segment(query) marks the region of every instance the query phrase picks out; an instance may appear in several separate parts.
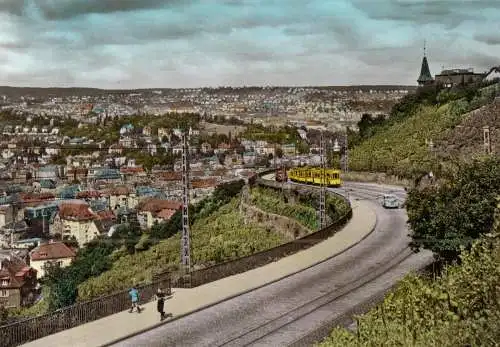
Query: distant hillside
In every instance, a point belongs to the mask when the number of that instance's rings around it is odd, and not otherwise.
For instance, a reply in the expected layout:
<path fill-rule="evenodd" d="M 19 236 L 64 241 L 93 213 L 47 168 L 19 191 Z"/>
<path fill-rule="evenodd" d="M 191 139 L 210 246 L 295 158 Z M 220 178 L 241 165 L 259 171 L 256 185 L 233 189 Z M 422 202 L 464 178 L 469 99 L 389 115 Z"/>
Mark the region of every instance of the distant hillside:
<path fill-rule="evenodd" d="M 446 170 L 441 164 L 442 160 L 458 159 L 459 155 L 463 155 L 462 148 L 470 145 L 471 149 L 481 152 L 482 136 L 482 131 L 472 130 L 480 128 L 484 125 L 499 127 L 498 103 L 492 103 L 495 96 L 500 94 L 500 84 L 496 84 L 480 89 L 469 89 L 465 91 L 451 93 L 445 92 L 435 95 L 430 94 L 426 100 L 404 99 L 394 107 L 391 117 L 381 125 L 374 127 L 370 136 L 364 139 L 349 152 L 349 165 L 351 170 L 358 171 L 385 172 L 405 177 L 413 177 L 431 171 L 437 172 L 441 169 Z M 497 138 L 493 141 L 498 150 L 498 130 L 491 134 Z M 462 123 L 465 127 L 450 130 Z M 431 151 L 430 140 L 435 144 Z M 469 115 L 472 110 L 477 110 Z"/>
<path fill-rule="evenodd" d="M 130 89 L 109 89 L 87 88 L 74 87 L 68 88 L 44 88 L 20 87 L 0 86 L 0 95 L 6 95 L 10 97 L 29 96 L 37 97 L 52 96 L 76 96 L 114 94 L 119 94 L 142 93 L 149 94 L 155 91 L 161 91 L 165 93 L 169 93 L 183 89 L 195 89 L 193 88 L 179 88 L 175 89 L 171 88 Z M 240 93 L 256 91 L 264 89 L 272 91 L 285 91 L 291 88 L 312 88 L 324 90 L 353 91 L 361 90 L 365 92 L 372 90 L 384 91 L 395 90 L 407 90 L 411 91 L 417 88 L 413 86 L 382 85 L 362 85 L 358 86 L 321 86 L 317 87 L 313 86 L 294 86 L 262 87 L 255 86 L 245 87 L 231 87 L 209 88 L 200 88 L 206 91 L 216 92 L 225 92 L 232 91 Z"/>

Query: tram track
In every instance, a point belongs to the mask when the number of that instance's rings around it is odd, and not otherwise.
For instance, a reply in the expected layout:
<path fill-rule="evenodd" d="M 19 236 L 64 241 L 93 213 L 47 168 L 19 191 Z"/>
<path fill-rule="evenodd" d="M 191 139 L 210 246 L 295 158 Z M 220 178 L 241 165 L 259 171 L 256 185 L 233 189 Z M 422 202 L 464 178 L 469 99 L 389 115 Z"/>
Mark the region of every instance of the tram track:
<path fill-rule="evenodd" d="M 405 248 L 394 257 L 387 261 L 383 266 L 377 265 L 371 267 L 371 271 L 365 276 L 359 277 L 338 289 L 332 290 L 320 296 L 308 301 L 300 306 L 281 314 L 281 315 L 258 326 L 254 327 L 240 335 L 231 338 L 221 344 L 216 345 L 219 347 L 250 346 L 259 341 L 279 331 L 285 327 L 293 323 L 319 309 L 324 308 L 335 303 L 339 299 L 360 288 L 386 273 L 403 262 L 414 254 L 409 248 Z"/>

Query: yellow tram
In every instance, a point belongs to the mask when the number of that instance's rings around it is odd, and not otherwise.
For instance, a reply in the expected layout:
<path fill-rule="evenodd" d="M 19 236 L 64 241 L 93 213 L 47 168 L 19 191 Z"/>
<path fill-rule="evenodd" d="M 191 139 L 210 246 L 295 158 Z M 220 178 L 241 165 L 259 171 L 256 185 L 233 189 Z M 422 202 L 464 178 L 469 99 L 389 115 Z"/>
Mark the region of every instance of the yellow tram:
<path fill-rule="evenodd" d="M 295 168 L 291 168 L 288 172 L 288 179 L 293 182 L 311 184 L 322 185 L 322 179 L 323 169 L 319 167 L 297 167 Z M 338 187 L 342 184 L 340 176 L 340 170 L 331 168 L 325 168 L 324 170 L 325 180 L 323 184 L 330 187 Z"/>

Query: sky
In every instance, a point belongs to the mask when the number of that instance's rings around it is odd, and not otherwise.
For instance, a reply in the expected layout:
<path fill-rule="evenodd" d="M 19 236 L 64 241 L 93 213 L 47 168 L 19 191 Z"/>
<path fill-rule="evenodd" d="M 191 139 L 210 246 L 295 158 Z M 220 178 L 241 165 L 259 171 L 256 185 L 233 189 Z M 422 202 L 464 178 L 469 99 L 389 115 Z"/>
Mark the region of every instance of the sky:
<path fill-rule="evenodd" d="M 473 68 L 478 73 L 500 64 L 500 0 L 0 0 L 0 85 L 40 87 L 90 87 L 110 89 L 153 88 L 181 88 L 258 85 L 288 86 L 384 84 L 415 85 L 419 74 L 425 39 L 431 74 L 436 74 L 443 68 Z"/>

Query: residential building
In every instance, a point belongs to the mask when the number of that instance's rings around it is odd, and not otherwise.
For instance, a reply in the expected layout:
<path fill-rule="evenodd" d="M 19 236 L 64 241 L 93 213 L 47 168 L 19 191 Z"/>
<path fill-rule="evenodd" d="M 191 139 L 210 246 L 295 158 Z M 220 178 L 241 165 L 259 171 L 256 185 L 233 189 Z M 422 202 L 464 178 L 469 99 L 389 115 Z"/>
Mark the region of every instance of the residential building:
<path fill-rule="evenodd" d="M 155 198 L 147 198 L 139 203 L 137 207 L 138 213 L 138 222 L 142 229 L 148 229 L 152 227 L 155 223 L 163 222 L 168 220 L 174 215 L 176 211 L 182 209 L 182 203 L 178 201 L 166 200 L 159 199 Z"/>
<path fill-rule="evenodd" d="M 439 74 L 435 76 L 435 83 L 439 85 L 443 85 L 444 87 L 449 88 L 460 85 L 462 86 L 482 81 L 485 76 L 485 73 L 474 73 L 473 68 L 467 69 L 458 69 L 444 70 Z"/>
<path fill-rule="evenodd" d="M 0 260 L 0 306 L 7 308 L 19 308 L 31 304 L 34 298 L 34 293 L 37 282 L 37 278 L 36 271 L 30 267 L 20 258 L 14 255 L 11 255 Z"/>
<path fill-rule="evenodd" d="M 13 219 L 12 220 L 13 216 L 14 213 L 12 205 L 8 204 L 10 205 L 0 205 L 0 228 L 4 227 L 7 224 L 11 223 Z"/>
<path fill-rule="evenodd" d="M 211 152 L 212 148 L 210 144 L 206 142 L 203 142 L 201 145 L 201 150 L 200 148 L 201 153 L 206 154 L 210 152 Z"/>
<path fill-rule="evenodd" d="M 113 211 L 120 207 L 126 207 L 132 209 L 136 207 L 138 203 L 138 199 L 136 193 L 132 189 L 127 186 L 117 186 L 108 190 L 104 193 L 108 196 L 109 209 Z"/>
<path fill-rule="evenodd" d="M 59 206 L 59 210 L 54 219 L 51 233 L 61 235 L 65 239 L 75 238 L 81 248 L 100 234 L 94 223 L 96 216 L 90 209 L 88 204 L 80 200 L 75 200 L 71 202 L 64 202 Z"/>
<path fill-rule="evenodd" d="M 36 270 L 37 274 L 37 278 L 41 278 L 45 276 L 45 272 L 48 264 L 57 264 L 62 267 L 69 266 L 76 256 L 76 252 L 65 244 L 61 242 L 53 242 L 51 243 L 41 244 L 30 252 L 30 264 L 32 268 Z"/>

